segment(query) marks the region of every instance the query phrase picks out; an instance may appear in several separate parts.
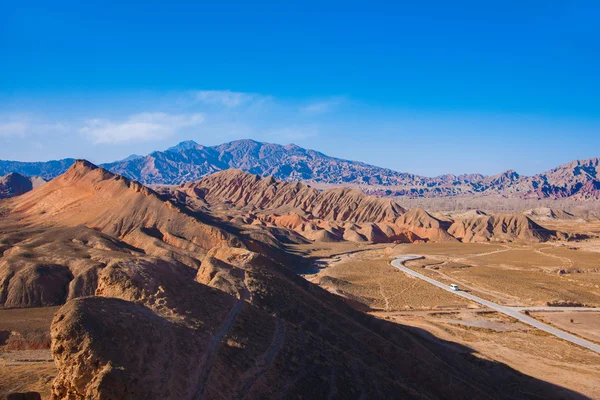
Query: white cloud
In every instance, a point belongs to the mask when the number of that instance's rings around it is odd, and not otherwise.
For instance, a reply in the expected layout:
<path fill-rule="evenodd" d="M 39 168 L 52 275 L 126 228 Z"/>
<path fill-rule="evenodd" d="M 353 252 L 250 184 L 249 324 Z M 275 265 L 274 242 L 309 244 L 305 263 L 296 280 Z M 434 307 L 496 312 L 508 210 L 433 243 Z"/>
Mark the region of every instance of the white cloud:
<path fill-rule="evenodd" d="M 11 138 L 45 138 L 54 137 L 57 135 L 62 135 L 72 130 L 68 124 L 46 120 L 41 117 L 30 114 L 14 114 L 16 115 L 0 116 L 0 138 L 10 139 Z"/>
<path fill-rule="evenodd" d="M 94 143 L 118 143 L 136 141 L 148 141 L 161 139 L 171 136 L 182 129 L 199 125 L 204 121 L 204 115 L 199 113 L 189 114 L 181 114 L 177 115 L 162 113 L 141 113 L 130 116 L 126 121 L 118 123 L 103 119 L 94 119 L 86 121 L 86 125 L 81 130 L 81 132 L 91 137 Z"/>
<path fill-rule="evenodd" d="M 227 90 L 209 90 L 205 91 L 199 91 L 191 92 L 195 101 L 211 105 L 218 105 L 230 108 L 234 108 L 261 98 L 259 95 L 250 93 L 239 92 L 235 92 Z"/>
<path fill-rule="evenodd" d="M 15 136 L 19 137 L 24 136 L 27 131 L 28 123 L 21 121 L 12 121 L 4 123 L 0 123 L 0 137 L 15 137 Z"/>
<path fill-rule="evenodd" d="M 331 111 L 345 100 L 341 97 L 335 97 L 330 99 L 322 101 L 315 102 L 307 105 L 303 107 L 301 107 L 301 111 L 308 114 L 323 114 Z"/>

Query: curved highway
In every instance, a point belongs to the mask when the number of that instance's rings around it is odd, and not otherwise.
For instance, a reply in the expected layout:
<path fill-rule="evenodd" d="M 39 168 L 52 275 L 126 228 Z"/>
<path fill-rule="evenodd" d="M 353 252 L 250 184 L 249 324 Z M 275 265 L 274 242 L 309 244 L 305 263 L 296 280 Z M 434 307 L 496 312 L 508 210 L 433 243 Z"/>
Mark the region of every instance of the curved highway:
<path fill-rule="evenodd" d="M 553 335 L 557 337 L 593 351 L 600 353 L 600 345 L 596 344 L 550 326 L 543 323 L 533 318 L 523 314 L 519 311 L 529 309 L 533 310 L 541 308 L 535 307 L 530 308 L 520 307 L 506 307 L 471 294 L 461 291 L 455 291 L 447 285 L 412 270 L 404 266 L 404 262 L 424 258 L 423 256 L 415 255 L 403 255 L 398 257 L 390 263 L 396 268 L 411 276 L 422 280 L 458 296 L 463 297 L 514 318 L 526 324 Z M 554 308 L 548 307 L 543 310 L 555 310 Z"/>

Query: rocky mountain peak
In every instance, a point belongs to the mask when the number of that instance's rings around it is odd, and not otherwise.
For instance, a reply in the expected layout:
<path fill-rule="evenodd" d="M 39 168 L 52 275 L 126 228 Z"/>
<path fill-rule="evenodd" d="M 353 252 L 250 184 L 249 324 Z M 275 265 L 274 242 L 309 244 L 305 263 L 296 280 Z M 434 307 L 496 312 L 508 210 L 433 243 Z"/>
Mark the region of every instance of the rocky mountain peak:
<path fill-rule="evenodd" d="M 183 141 L 174 146 L 170 147 L 165 151 L 174 152 L 178 152 L 191 149 L 194 149 L 200 146 L 198 143 L 193 140 L 186 140 L 188 141 Z"/>

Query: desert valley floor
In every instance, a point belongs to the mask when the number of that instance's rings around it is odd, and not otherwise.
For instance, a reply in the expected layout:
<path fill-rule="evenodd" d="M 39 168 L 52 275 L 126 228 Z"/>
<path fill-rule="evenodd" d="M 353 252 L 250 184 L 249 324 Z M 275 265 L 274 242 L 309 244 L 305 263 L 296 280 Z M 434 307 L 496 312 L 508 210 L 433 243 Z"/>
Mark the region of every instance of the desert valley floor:
<path fill-rule="evenodd" d="M 408 267 L 442 282 L 458 284 L 463 290 L 499 304 L 517 307 L 546 308 L 550 311 L 530 311 L 529 315 L 541 321 L 600 345 L 600 275 L 597 262 L 598 254 L 593 251 L 577 250 L 558 245 L 462 244 L 400 244 L 393 246 L 329 246 L 316 249 L 312 246 L 303 251 L 323 257 L 323 269 L 313 274 L 309 274 L 305 277 L 363 307 L 365 311 L 381 318 L 417 328 L 427 337 L 468 347 L 475 356 L 504 363 L 528 375 L 573 389 L 590 398 L 599 398 L 600 354 L 572 344 L 524 324 L 512 318 L 446 292 L 394 269 L 389 263 L 393 256 L 409 253 L 425 255 L 424 259 L 407 262 Z M 568 306 L 588 306 L 591 310 L 565 311 L 560 306 L 568 298 Z M 596 249 L 600 242 L 590 241 L 581 246 Z"/>

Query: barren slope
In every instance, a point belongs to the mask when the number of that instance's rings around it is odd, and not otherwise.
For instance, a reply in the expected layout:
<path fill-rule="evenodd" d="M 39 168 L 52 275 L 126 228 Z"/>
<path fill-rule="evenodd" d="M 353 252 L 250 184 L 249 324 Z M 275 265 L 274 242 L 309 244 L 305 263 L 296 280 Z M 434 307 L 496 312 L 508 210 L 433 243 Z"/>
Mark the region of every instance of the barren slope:
<path fill-rule="evenodd" d="M 428 239 L 432 241 L 440 242 L 449 241 L 457 241 L 447 231 L 452 222 L 435 218 L 424 210 L 419 208 L 416 208 L 409 211 L 397 219 L 396 223 L 419 236 L 419 237 Z"/>
<path fill-rule="evenodd" d="M 76 399 L 238 398 L 254 399 L 285 398 L 456 398 L 559 397 L 565 395 L 551 386 L 525 377 L 501 365 L 467 356 L 451 346 L 424 339 L 420 334 L 352 310 L 338 298 L 304 280 L 259 254 L 242 249 L 223 248 L 210 251 L 195 278 L 187 268 L 169 264 L 122 263 L 105 269 L 99 279 L 97 296 L 72 300 L 58 312 L 52 326 L 52 349 L 59 371 L 53 387 L 53 398 L 62 398 L 69 394 Z"/>
<path fill-rule="evenodd" d="M 152 190 L 138 183 L 114 174 L 80 159 L 65 174 L 31 192 L 8 201 L 6 205 L 12 215 L 22 218 L 22 223 L 56 226 L 72 226 L 83 225 L 110 235 L 121 237 L 132 235 L 139 230 L 144 230 L 150 236 L 159 236 L 168 243 L 190 247 L 200 251 L 217 246 L 226 246 L 239 243 L 236 238 L 219 228 L 201 222 L 202 214 L 191 216 L 185 210 L 162 198 Z"/>
<path fill-rule="evenodd" d="M 9 173 L 9 174 L 0 178 L 0 199 L 8 198 L 18 196 L 27 192 L 45 183 L 44 179 L 37 177 L 31 177 L 24 176 L 18 173 Z"/>
<path fill-rule="evenodd" d="M 520 214 L 492 216 L 478 211 L 460 215 L 435 217 L 423 209 L 417 208 L 407 211 L 393 201 L 365 195 L 359 191 L 345 188 L 320 191 L 298 182 L 283 182 L 271 177 L 263 178 L 238 170 L 228 170 L 213 174 L 197 182 L 185 184 L 179 187 L 162 189 L 162 193 L 189 207 L 219 214 L 231 215 L 240 214 L 237 218 L 238 223 L 282 228 L 293 231 L 312 241 L 326 242 L 343 241 L 385 243 L 395 242 L 408 243 L 420 240 L 437 242 L 470 241 L 545 241 L 562 237 L 555 232 L 547 230 Z"/>
<path fill-rule="evenodd" d="M 350 308 L 344 301 L 292 273 L 294 265 L 284 266 L 261 254 L 230 244 L 258 249 L 270 249 L 269 235 L 259 225 L 251 241 L 243 231 L 224 230 L 211 224 L 220 222 L 210 216 L 171 202 L 145 187 L 80 160 L 61 177 L 22 196 L 0 202 L 0 297 L 5 306 L 26 307 L 67 303 L 56 313 L 52 326 L 52 351 L 58 371 L 52 390 L 54 399 L 163 399 L 380 398 L 559 398 L 570 394 L 549 384 L 528 378 L 502 364 L 478 358 L 467 348 L 441 342 L 414 330 L 373 318 Z M 376 235 L 379 225 L 363 224 L 355 230 L 363 235 Z M 304 223 L 290 218 L 289 224 Z"/>
<path fill-rule="evenodd" d="M 536 223 L 524 215 L 518 214 L 500 214 L 496 215 L 480 216 L 462 220 L 458 220 L 451 225 L 448 230 L 450 234 L 464 242 L 506 241 L 541 242 L 559 238 L 557 232 L 546 229 Z"/>
<path fill-rule="evenodd" d="M 238 170 L 232 169 L 211 175 L 197 182 L 182 185 L 179 189 L 189 195 L 201 198 L 209 204 L 214 205 L 229 202 L 239 208 L 245 208 L 271 211 L 298 210 L 316 218 L 334 221 L 351 221 L 356 223 L 367 222 L 380 222 L 393 221 L 406 211 L 393 200 L 376 198 L 366 195 L 360 191 L 345 188 L 326 190 L 322 192 L 298 182 L 289 183 L 276 180 L 272 177 L 263 178 Z"/>

